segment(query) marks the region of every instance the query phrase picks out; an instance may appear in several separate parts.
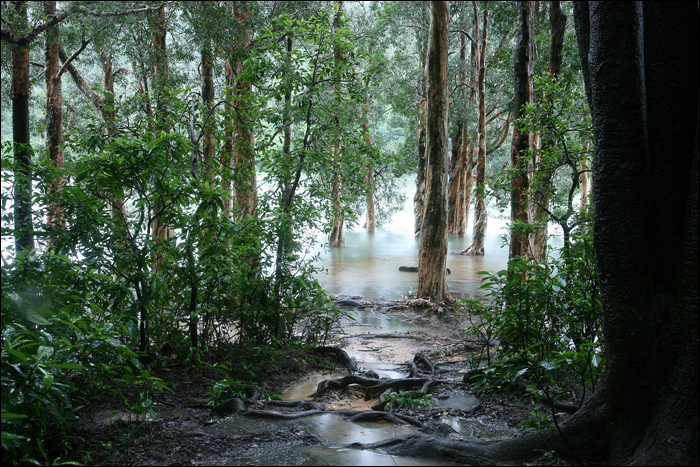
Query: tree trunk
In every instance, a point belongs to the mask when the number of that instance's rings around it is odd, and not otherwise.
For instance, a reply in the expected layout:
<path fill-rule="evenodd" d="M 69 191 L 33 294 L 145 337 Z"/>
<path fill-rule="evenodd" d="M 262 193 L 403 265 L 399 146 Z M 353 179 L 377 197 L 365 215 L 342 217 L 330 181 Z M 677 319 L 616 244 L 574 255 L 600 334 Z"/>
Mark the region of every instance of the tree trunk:
<path fill-rule="evenodd" d="M 47 193 L 50 198 L 59 196 L 64 183 L 63 170 L 64 166 L 63 141 L 63 121 L 62 117 L 63 109 L 62 84 L 59 73 L 60 67 L 59 51 L 60 47 L 60 38 L 58 25 L 46 29 L 45 35 L 45 73 L 47 102 L 46 107 L 46 150 L 49 156 L 50 165 L 55 171 L 47 187 Z M 66 223 L 60 203 L 51 198 L 48 208 L 48 223 L 50 227 L 58 228 L 65 227 Z M 44 14 L 47 21 L 56 15 L 56 1 L 51 2 L 44 2 Z"/>
<path fill-rule="evenodd" d="M 234 68 L 230 60 L 225 60 L 224 64 L 225 84 L 226 87 L 224 111 L 225 115 L 224 122 L 224 133 L 223 148 L 220 157 L 220 164 L 222 172 L 221 177 L 222 189 L 226 194 L 223 200 L 223 216 L 227 219 L 232 219 L 232 198 L 231 185 L 233 169 L 234 137 L 234 97 L 235 77 Z"/>
<path fill-rule="evenodd" d="M 161 131 L 169 132 L 169 112 L 167 106 L 167 97 L 169 93 L 167 86 L 169 74 L 169 66 L 167 57 L 166 38 L 167 27 L 164 7 L 153 11 L 152 34 L 155 58 L 153 85 L 156 102 L 155 129 L 157 133 Z M 166 201 L 160 198 L 156 201 L 152 214 L 152 225 L 153 235 L 158 239 L 164 241 L 168 239 L 170 230 L 167 224 L 162 221 L 165 209 Z M 153 268 L 157 270 L 163 260 L 159 256 Z"/>
<path fill-rule="evenodd" d="M 201 55 L 202 77 L 202 99 L 205 111 L 204 115 L 205 121 L 204 120 L 203 149 L 202 162 L 205 179 L 211 183 L 215 182 L 215 159 L 216 143 L 214 133 L 215 126 L 214 97 L 213 66 L 211 62 L 211 47 L 205 47 L 202 51 Z"/>
<path fill-rule="evenodd" d="M 426 100 L 422 99 L 419 106 L 417 146 L 418 154 L 418 162 L 416 184 L 416 193 L 414 197 L 414 236 L 420 236 L 424 218 L 426 185 L 426 153 L 425 116 Z"/>
<path fill-rule="evenodd" d="M 14 188 L 14 233 L 16 254 L 35 248 L 34 241 L 32 210 L 32 184 L 30 134 L 29 119 L 29 45 L 12 45 L 12 73 L 11 94 L 14 153 L 15 161 Z M 15 2 L 15 8 L 18 20 L 17 30 L 24 32 L 27 27 L 27 11 L 26 2 Z"/>
<path fill-rule="evenodd" d="M 511 166 L 515 173 L 511 182 L 511 224 L 509 258 L 518 257 L 529 257 L 533 253 L 529 251 L 529 235 L 518 230 L 515 226 L 515 222 L 528 223 L 528 193 L 529 183 L 528 166 L 529 158 L 527 152 L 529 146 L 530 134 L 522 131 L 514 124 L 511 154 Z M 514 72 L 515 81 L 514 102 L 514 117 L 516 121 L 525 115 L 524 106 L 530 103 L 532 98 L 532 78 L 530 74 L 531 64 L 534 60 L 533 13 L 533 1 L 521 1 L 517 3 L 518 27 L 518 39 L 516 50 Z"/>
<path fill-rule="evenodd" d="M 698 56 L 698 11 L 696 3 L 590 2 L 576 2 L 574 10 L 582 64 L 587 81 L 595 135 L 595 159 L 593 176 L 594 242 L 604 316 L 608 381 L 606 409 L 610 446 L 609 464 L 670 464 L 683 465 L 698 464 L 698 282 L 698 62 L 688 58 Z"/>
<path fill-rule="evenodd" d="M 460 120 L 457 124 L 457 133 L 452 142 L 452 153 L 448 205 L 448 233 L 456 234 L 460 230 L 465 230 L 461 224 L 464 222 L 464 200 L 466 169 L 463 139 L 465 136 L 465 130 L 462 122 Z"/>
<path fill-rule="evenodd" d="M 474 183 L 474 169 L 476 165 L 477 151 L 473 144 L 467 144 L 466 141 L 464 143 L 466 147 L 464 149 L 466 156 L 465 182 L 464 197 L 464 222 L 459 226 L 464 228 L 456 233 L 460 237 L 465 237 L 469 218 L 471 201 Z"/>
<path fill-rule="evenodd" d="M 487 215 L 485 199 L 485 189 L 484 184 L 485 178 L 486 139 L 485 130 L 486 124 L 485 95 L 485 58 L 487 41 L 488 9 L 483 12 L 483 31 L 481 32 L 480 43 L 477 48 L 478 64 L 478 76 L 477 80 L 478 98 L 478 142 L 477 165 L 475 215 L 475 220 L 471 245 L 460 253 L 464 255 L 485 255 L 484 244 L 487 226 Z M 476 4 L 474 1 L 475 29 L 475 41 L 479 41 L 478 12 Z"/>
<path fill-rule="evenodd" d="M 235 126 L 234 147 L 234 197 L 238 220 L 252 217 L 256 215 L 257 195 L 257 185 L 255 163 L 255 141 L 252 117 L 250 108 L 252 92 L 252 85 L 244 79 L 245 67 L 243 60 L 236 60 L 235 65 L 236 87 L 234 109 Z M 234 17 L 245 25 L 243 36 L 238 46 L 241 51 L 247 51 L 251 44 L 251 31 L 248 23 L 250 12 L 249 7 L 246 2 L 241 2 L 240 6 L 232 5 Z"/>
<path fill-rule="evenodd" d="M 567 18 L 562 9 L 559 1 L 551 1 L 549 12 L 551 39 L 550 65 L 549 70 L 550 77 L 554 80 L 558 79 L 561 67 L 564 37 L 566 26 Z M 535 227 L 533 234 L 533 251 L 534 257 L 537 262 L 542 262 L 547 260 L 547 226 L 544 225 L 539 227 Z M 543 209 L 538 205 L 533 206 L 533 223 L 544 223 L 550 219 L 544 209 L 549 209 L 551 185 L 551 175 L 546 174 L 542 191 L 545 194 L 540 203 L 545 208 Z M 544 135 L 541 151 L 545 153 L 549 152 L 549 149 L 557 143 L 547 134 Z M 551 96 L 545 96 L 545 99 L 551 99 Z"/>
<path fill-rule="evenodd" d="M 345 247 L 344 232 L 344 216 L 342 196 L 342 177 L 341 172 L 342 142 L 339 135 L 340 131 L 340 123 L 338 117 L 335 118 L 336 131 L 339 133 L 333 138 L 333 168 L 331 192 L 332 225 L 329 237 L 329 247 Z M 340 28 L 342 15 L 342 1 L 336 1 L 333 27 L 335 32 Z M 334 44 L 334 59 L 337 64 L 342 58 L 342 54 L 338 47 Z M 334 84 L 334 93 L 340 94 L 340 84 Z M 335 79 L 339 79 L 338 75 Z"/>
<path fill-rule="evenodd" d="M 462 237 L 466 236 L 466 227 L 465 210 L 466 172 L 466 153 L 467 147 L 466 140 L 466 126 L 464 121 L 460 119 L 457 123 L 457 132 L 452 145 L 452 156 L 450 172 L 450 188 L 448 206 L 449 206 L 448 223 L 448 232 Z M 462 33 L 460 36 L 460 79 L 459 83 L 462 88 L 466 87 L 465 79 L 466 71 L 466 41 L 465 37 Z M 464 106 L 468 108 L 471 101 L 470 98 Z"/>
<path fill-rule="evenodd" d="M 589 141 L 585 141 L 584 146 L 586 153 L 586 157 L 581 160 L 579 170 L 581 174 L 580 177 L 580 206 L 581 210 L 587 207 L 589 203 L 589 191 L 590 193 L 588 170 L 589 172 L 588 150 L 590 143 Z"/>
<path fill-rule="evenodd" d="M 418 295 L 437 302 L 452 301 L 446 282 L 448 196 L 449 137 L 448 130 L 449 102 L 448 81 L 448 58 L 449 2 L 433 1 L 431 5 L 431 22 L 427 64 L 427 112 L 426 119 L 427 153 L 427 170 L 429 186 L 419 248 L 419 264 Z"/>
<path fill-rule="evenodd" d="M 365 183 L 366 187 L 366 233 L 374 233 L 376 229 L 376 219 L 374 193 L 374 171 L 371 158 L 366 165 Z M 365 136 L 365 143 L 368 149 L 371 147 L 371 141 L 369 131 L 369 125 L 365 116 L 365 121 L 362 126 L 362 130 Z"/>

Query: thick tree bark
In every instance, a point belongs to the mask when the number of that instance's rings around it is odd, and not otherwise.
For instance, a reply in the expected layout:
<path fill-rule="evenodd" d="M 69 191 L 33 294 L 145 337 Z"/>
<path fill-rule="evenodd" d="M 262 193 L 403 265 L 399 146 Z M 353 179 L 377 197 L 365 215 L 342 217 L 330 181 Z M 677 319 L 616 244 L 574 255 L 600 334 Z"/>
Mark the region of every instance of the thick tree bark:
<path fill-rule="evenodd" d="M 341 172 L 342 160 L 342 141 L 339 135 L 336 135 L 333 140 L 333 171 L 331 183 L 331 196 L 332 224 L 329 236 L 329 247 L 345 247 L 344 232 L 344 215 L 342 195 L 342 177 Z M 334 31 L 336 31 L 341 27 L 342 10 L 343 2 L 338 0 L 335 3 L 335 12 L 333 24 Z M 343 59 L 342 54 L 337 45 L 334 45 L 334 59 L 336 63 Z M 340 132 L 340 123 L 338 117 L 335 118 L 336 131 Z M 334 84 L 334 93 L 340 94 L 340 84 Z M 336 80 L 340 77 L 336 75 Z"/>
<path fill-rule="evenodd" d="M 419 248 L 419 264 L 418 295 L 438 302 L 452 301 L 446 283 L 448 192 L 447 175 L 449 163 L 449 143 L 448 126 L 449 104 L 448 81 L 448 54 L 449 2 L 433 1 L 431 5 L 431 23 L 427 65 L 427 110 L 426 119 L 427 153 L 427 175 L 429 186 Z"/>
<path fill-rule="evenodd" d="M 478 98 L 478 142 L 476 187 L 475 219 L 471 245 L 460 253 L 464 255 L 485 255 L 484 243 L 487 227 L 487 216 L 484 185 L 485 179 L 486 139 L 485 131 L 486 125 L 485 94 L 485 58 L 487 41 L 488 9 L 483 12 L 483 26 L 480 38 L 478 24 L 478 10 L 474 1 L 475 26 L 475 41 L 481 41 L 477 47 L 478 65 L 478 76 L 477 80 Z"/>
<path fill-rule="evenodd" d="M 591 31 L 578 39 L 592 112 L 596 140 L 593 179 L 594 241 L 604 314 L 607 360 L 606 418 L 610 435 L 610 464 L 698 464 L 698 77 L 698 53 L 698 11 L 696 3 L 590 2 L 576 2 L 575 15 L 577 33 Z"/>
<path fill-rule="evenodd" d="M 59 196 L 64 183 L 63 170 L 64 166 L 63 141 L 63 101 L 61 75 L 59 74 L 60 66 L 59 52 L 60 46 L 60 38 L 58 24 L 46 29 L 45 48 L 45 73 L 47 102 L 46 107 L 46 149 L 49 156 L 50 165 L 55 171 L 54 178 L 48 183 L 47 190 L 50 197 Z M 60 203 L 53 200 L 48 205 L 48 224 L 52 227 L 64 227 L 66 223 Z M 51 2 L 44 2 L 44 14 L 48 22 L 56 14 L 56 1 Z"/>
<path fill-rule="evenodd" d="M 34 241 L 32 211 L 32 187 L 30 135 L 29 118 L 29 45 L 12 45 L 12 75 L 11 90 L 13 137 L 15 162 L 14 187 L 14 229 L 15 247 L 16 253 L 34 249 Z M 18 23 L 17 28 L 20 32 L 27 28 L 27 11 L 26 2 L 15 2 Z"/>
<path fill-rule="evenodd" d="M 521 1 L 517 3 L 518 29 L 518 40 L 516 48 L 514 70 L 515 84 L 513 113 L 515 121 L 525 116 L 524 106 L 530 103 L 532 99 L 532 78 L 530 74 L 531 64 L 534 60 L 534 17 L 532 1 Z M 529 146 L 530 134 L 514 126 L 511 153 L 511 166 L 514 173 L 511 182 L 511 221 L 514 225 L 517 222 L 528 223 L 528 199 L 529 181 L 528 166 L 529 158 L 527 152 Z M 530 257 L 532 253 L 529 247 L 529 234 L 512 229 L 510 233 L 510 239 L 509 258 L 517 257 Z"/>

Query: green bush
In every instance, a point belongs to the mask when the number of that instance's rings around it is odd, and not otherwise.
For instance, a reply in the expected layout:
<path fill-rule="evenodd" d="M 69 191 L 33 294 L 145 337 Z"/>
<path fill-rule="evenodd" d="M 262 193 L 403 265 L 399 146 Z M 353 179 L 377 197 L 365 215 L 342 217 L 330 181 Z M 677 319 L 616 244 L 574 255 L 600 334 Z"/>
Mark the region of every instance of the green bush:
<path fill-rule="evenodd" d="M 592 238 L 583 232 L 574 235 L 566 256 L 559 259 L 550 257 L 547 263 L 538 264 L 531 259 L 514 258 L 509 261 L 508 269 L 492 274 L 486 272 L 481 289 L 487 292 L 485 299 L 469 299 L 460 303 L 471 312 L 481 314 L 481 321 L 468 327 L 467 331 L 480 337 L 484 342 L 488 365 L 483 372 L 475 372 L 472 382 L 484 389 L 502 389 L 515 384 L 518 379 L 530 380 L 539 388 L 553 389 L 566 382 L 568 375 L 573 376 L 584 392 L 579 396 L 584 399 L 586 391 L 596 388 L 604 367 L 604 348 L 602 338 L 602 315 L 593 260 Z"/>
<path fill-rule="evenodd" d="M 70 451 L 69 438 L 62 436 L 76 417 L 76 411 L 83 406 L 92 395 L 104 391 L 112 391 L 121 395 L 130 410 L 139 413 L 151 411 L 156 392 L 164 388 L 160 380 L 149 375 L 133 351 L 119 341 L 129 341 L 127 326 L 112 324 L 91 293 L 79 288 L 102 278 L 82 271 L 67 258 L 50 253 L 39 259 L 27 254 L 3 269 L 2 310 L 2 357 L 0 366 L 2 403 L 2 458 L 14 463 L 56 462 L 50 456 Z M 45 279 L 31 287 L 24 286 L 26 279 L 40 271 Z"/>

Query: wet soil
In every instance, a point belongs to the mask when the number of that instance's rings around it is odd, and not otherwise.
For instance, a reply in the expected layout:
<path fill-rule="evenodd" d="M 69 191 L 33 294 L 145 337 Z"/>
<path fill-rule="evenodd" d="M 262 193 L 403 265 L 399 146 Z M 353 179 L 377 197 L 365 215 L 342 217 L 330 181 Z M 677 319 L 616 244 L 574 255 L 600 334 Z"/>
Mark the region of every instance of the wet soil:
<path fill-rule="evenodd" d="M 271 408 L 260 402 L 247 402 L 245 412 L 224 416 L 213 415 L 206 409 L 186 406 L 204 402 L 205 395 L 223 375 L 210 368 L 177 365 L 173 363 L 152 369 L 153 374 L 168 383 L 172 391 L 159 394 L 155 420 L 127 413 L 122 400 L 114 396 L 103 395 L 92 400 L 81 413 L 72 433 L 75 447 L 87 450 L 91 456 L 90 462 L 105 465 L 261 465 L 364 464 L 416 465 L 417 459 L 384 458 L 374 453 L 354 454 L 344 449 L 352 442 L 328 441 L 323 423 L 316 421 L 290 420 L 280 423 L 253 417 L 247 412 Z M 391 412 L 416 420 L 420 425 L 409 429 L 456 439 L 475 437 L 487 440 L 517 436 L 534 409 L 547 414 L 545 406 L 533 402 L 521 391 L 477 397 L 475 389 L 462 381 L 462 375 L 477 363 L 481 347 L 474 336 L 464 335 L 463 327 L 478 319 L 459 310 L 430 306 L 423 301 L 407 300 L 394 302 L 365 300 L 360 297 L 335 297 L 338 302 L 345 300 L 344 308 L 352 314 L 360 312 L 364 322 L 345 322 L 338 331 L 337 344 L 355 359 L 361 372 L 373 371 L 381 378 L 407 378 L 415 354 L 422 351 L 435 366 L 435 372 L 419 375 L 440 380 L 429 389 L 434 404 L 421 408 L 393 407 Z M 325 379 L 338 379 L 348 374 L 345 368 L 331 357 L 321 358 L 312 354 L 287 353 L 281 365 L 261 373 L 267 396 L 276 390 L 287 400 L 312 400 L 328 411 L 342 411 L 344 419 L 359 411 L 369 411 L 378 399 L 366 400 L 364 392 L 354 387 L 328 390 L 320 397 L 310 397 L 318 383 Z M 381 324 L 383 319 L 412 325 L 422 330 L 390 332 Z M 273 407 L 277 411 L 295 411 Z"/>

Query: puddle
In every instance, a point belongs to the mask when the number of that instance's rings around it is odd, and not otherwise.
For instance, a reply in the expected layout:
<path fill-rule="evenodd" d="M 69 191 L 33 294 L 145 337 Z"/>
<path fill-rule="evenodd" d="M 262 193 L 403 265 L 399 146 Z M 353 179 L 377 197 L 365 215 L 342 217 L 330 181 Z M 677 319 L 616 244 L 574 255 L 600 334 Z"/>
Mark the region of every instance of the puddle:
<path fill-rule="evenodd" d="M 403 333 L 421 331 L 436 336 L 451 336 L 452 330 L 436 327 L 428 324 L 416 323 L 411 323 L 400 317 L 391 315 L 379 314 L 358 310 L 348 313 L 357 320 L 342 327 L 344 334 L 351 335 L 373 333 Z"/>
<path fill-rule="evenodd" d="M 258 466 L 277 465 L 289 465 L 312 466 L 318 465 L 339 466 L 347 465 L 360 466 L 433 466 L 443 465 L 447 466 L 460 465 L 437 460 L 391 456 L 370 451 L 346 449 L 320 448 L 305 446 L 293 446 L 283 452 L 262 452 L 254 457 L 238 457 L 225 465 L 254 465 Z"/>
<path fill-rule="evenodd" d="M 283 427 L 300 426 L 306 427 L 312 433 L 316 434 L 326 443 L 337 445 L 351 444 L 356 442 L 365 443 L 373 443 L 387 439 L 414 433 L 416 428 L 404 425 L 396 425 L 389 423 L 367 422 L 349 422 L 340 415 L 326 413 L 293 420 L 270 420 L 257 418 L 239 417 L 202 430 L 211 434 L 222 435 L 245 435 L 260 429 L 278 429 Z"/>
<path fill-rule="evenodd" d="M 365 371 L 370 370 L 375 371 L 380 378 L 396 379 L 405 378 L 407 377 L 408 373 L 405 369 L 401 369 L 395 365 L 389 365 L 381 363 L 373 362 L 365 362 L 361 365 Z"/>
<path fill-rule="evenodd" d="M 468 395 L 452 394 L 448 396 L 450 397 L 440 399 L 434 398 L 436 406 L 447 408 L 465 410 L 470 410 L 480 402 L 478 398 L 473 395 Z"/>
<path fill-rule="evenodd" d="M 281 396 L 281 400 L 310 400 L 310 395 L 316 391 L 319 383 L 325 380 L 342 378 L 345 374 L 335 373 L 314 373 L 309 375 L 295 383 L 284 391 Z"/>

